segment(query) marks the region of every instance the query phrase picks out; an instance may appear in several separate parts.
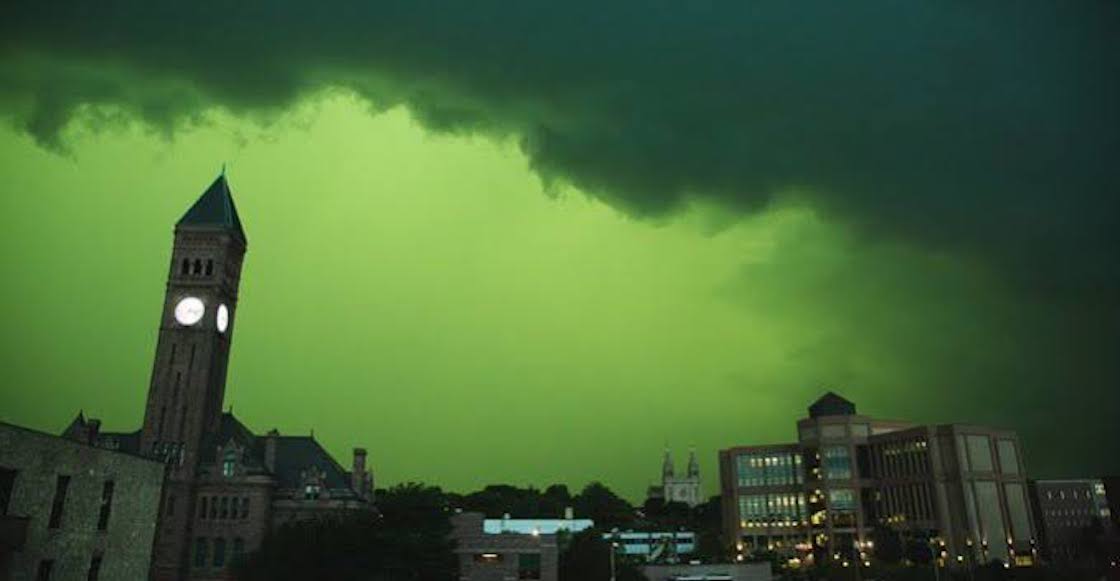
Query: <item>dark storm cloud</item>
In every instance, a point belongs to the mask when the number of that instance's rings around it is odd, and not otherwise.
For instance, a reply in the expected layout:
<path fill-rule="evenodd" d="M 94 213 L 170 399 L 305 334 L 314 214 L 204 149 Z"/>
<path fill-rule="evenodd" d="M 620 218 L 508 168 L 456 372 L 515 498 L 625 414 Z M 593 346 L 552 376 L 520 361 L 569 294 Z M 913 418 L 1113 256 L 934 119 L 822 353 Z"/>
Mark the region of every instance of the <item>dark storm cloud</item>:
<path fill-rule="evenodd" d="M 765 205 L 780 191 L 801 190 L 813 203 L 868 233 L 980 258 L 1040 294 L 1115 300 L 1118 276 L 1120 109 L 1120 3 L 1101 1 L 803 1 L 431 2 L 259 2 L 60 1 L 22 2 L 6 7 L 0 28 L 1 80 L 7 114 L 43 143 L 57 145 L 68 118 L 91 105 L 113 105 L 166 130 L 216 105 L 241 114 L 269 115 L 324 87 L 341 86 L 363 95 L 377 108 L 406 103 L 429 128 L 517 138 L 541 177 L 572 183 L 635 215 L 665 215 L 690 198 L 707 198 L 745 212 Z"/>

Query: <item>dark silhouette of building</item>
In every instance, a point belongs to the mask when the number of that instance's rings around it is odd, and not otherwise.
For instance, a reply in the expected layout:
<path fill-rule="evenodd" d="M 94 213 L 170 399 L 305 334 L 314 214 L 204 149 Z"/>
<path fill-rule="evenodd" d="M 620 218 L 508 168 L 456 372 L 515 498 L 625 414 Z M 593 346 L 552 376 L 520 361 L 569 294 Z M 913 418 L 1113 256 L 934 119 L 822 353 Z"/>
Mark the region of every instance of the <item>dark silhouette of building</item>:
<path fill-rule="evenodd" d="M 1116 535 L 1105 482 L 1100 479 L 1063 479 L 1059 480 L 1034 480 L 1030 482 L 1031 496 L 1037 527 L 1040 533 L 1040 543 L 1043 557 L 1048 561 L 1062 565 L 1086 564 L 1093 560 L 1108 558 L 1114 561 L 1119 556 L 1108 554 L 1114 552 L 1113 547 L 1098 547 L 1101 543 L 1114 544 Z"/>
<path fill-rule="evenodd" d="M 259 544 L 270 527 L 291 519 L 306 518 L 335 511 L 369 508 L 372 498 L 373 484 L 364 449 L 356 448 L 349 471 L 333 459 L 312 436 L 284 436 L 274 430 L 264 435 L 255 434 L 223 408 L 228 362 L 237 319 L 238 293 L 247 242 L 225 175 L 218 177 L 175 225 L 173 249 L 161 314 L 157 345 L 142 428 L 128 433 L 97 432 L 80 414 L 65 431 L 67 437 L 92 440 L 99 446 L 139 454 L 162 461 L 168 469 L 152 563 L 153 580 L 224 579 L 230 565 Z"/>

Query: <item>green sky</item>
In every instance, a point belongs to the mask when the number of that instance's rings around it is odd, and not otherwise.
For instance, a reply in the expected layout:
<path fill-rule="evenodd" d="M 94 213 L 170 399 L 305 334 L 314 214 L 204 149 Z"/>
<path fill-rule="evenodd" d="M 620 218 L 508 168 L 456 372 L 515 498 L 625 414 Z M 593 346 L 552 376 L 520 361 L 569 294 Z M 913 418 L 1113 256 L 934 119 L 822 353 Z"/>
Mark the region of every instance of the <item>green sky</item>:
<path fill-rule="evenodd" d="M 768 207 L 745 216 L 701 200 L 668 217 L 633 218 L 570 186 L 543 187 L 515 140 L 430 133 L 401 106 L 377 114 L 345 92 L 310 98 L 265 126 L 215 110 L 169 139 L 133 122 L 100 128 L 88 117 L 68 126 L 66 155 L 47 150 L 11 126 L 0 129 L 0 162 L 6 190 L 0 200 L 0 268 L 7 321 L 0 332 L 0 419 L 56 432 L 81 408 L 116 430 L 140 425 L 174 223 L 225 163 L 249 240 L 226 402 L 253 430 L 314 434 L 345 462 L 351 446 L 367 446 L 380 485 L 415 479 L 462 491 L 497 482 L 541 485 L 601 480 L 635 500 L 658 474 L 661 450 L 667 442 L 681 462 L 692 444 L 698 450 L 708 492 L 715 493 L 717 448 L 789 440 L 807 404 L 827 386 L 849 396 L 867 414 L 919 421 L 991 423 L 1020 430 L 1036 474 L 1087 474 L 1120 469 L 1115 460 L 1069 450 L 1115 435 L 1099 405 L 1116 397 L 1072 390 L 1080 372 L 1096 377 L 1110 343 L 1069 346 L 1069 338 L 1095 326 L 1009 287 L 1005 278 L 973 259 L 862 235 L 818 214 L 800 189 L 778 192 Z M 1055 425 L 1062 425 L 1065 442 L 1050 443 Z"/>

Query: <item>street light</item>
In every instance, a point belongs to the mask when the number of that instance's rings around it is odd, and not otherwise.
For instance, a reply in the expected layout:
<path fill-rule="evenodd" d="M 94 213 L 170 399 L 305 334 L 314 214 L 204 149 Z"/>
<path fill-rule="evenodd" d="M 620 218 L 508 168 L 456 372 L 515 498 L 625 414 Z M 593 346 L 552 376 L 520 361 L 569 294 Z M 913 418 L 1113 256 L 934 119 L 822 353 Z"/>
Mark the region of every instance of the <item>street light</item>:
<path fill-rule="evenodd" d="M 611 541 L 610 560 L 611 573 L 610 580 L 612 581 L 616 581 L 616 552 L 619 545 L 617 542 Z"/>

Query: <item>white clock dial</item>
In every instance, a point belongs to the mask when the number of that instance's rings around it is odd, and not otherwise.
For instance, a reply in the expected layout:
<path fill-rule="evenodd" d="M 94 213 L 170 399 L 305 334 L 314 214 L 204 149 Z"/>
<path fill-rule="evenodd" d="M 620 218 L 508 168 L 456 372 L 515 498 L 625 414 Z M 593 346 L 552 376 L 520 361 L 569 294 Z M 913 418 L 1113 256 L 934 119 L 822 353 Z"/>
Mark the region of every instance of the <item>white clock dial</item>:
<path fill-rule="evenodd" d="M 223 333 L 227 330 L 229 321 L 229 312 L 227 306 L 224 304 L 219 304 L 216 314 L 216 326 L 218 331 Z"/>
<path fill-rule="evenodd" d="M 201 299 L 189 296 L 179 301 L 175 308 L 174 313 L 175 318 L 181 325 L 190 326 L 196 324 L 201 320 L 205 312 L 205 306 Z"/>

